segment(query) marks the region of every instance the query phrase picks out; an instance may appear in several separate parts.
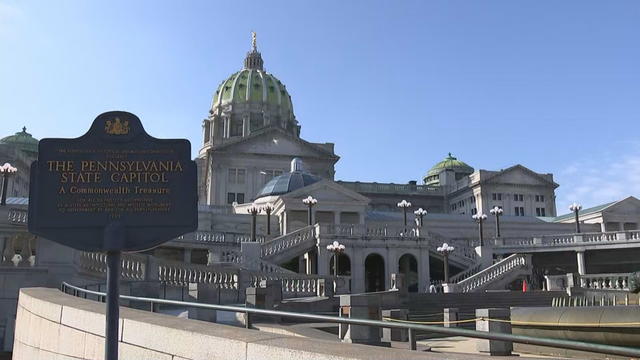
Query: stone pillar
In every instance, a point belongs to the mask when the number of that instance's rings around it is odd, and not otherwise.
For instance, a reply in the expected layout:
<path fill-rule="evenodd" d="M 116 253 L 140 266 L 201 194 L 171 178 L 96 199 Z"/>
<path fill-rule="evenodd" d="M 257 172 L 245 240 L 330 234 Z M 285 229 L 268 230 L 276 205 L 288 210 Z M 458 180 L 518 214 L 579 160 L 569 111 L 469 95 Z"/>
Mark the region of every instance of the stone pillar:
<path fill-rule="evenodd" d="M 341 215 L 340 211 L 334 211 L 334 224 L 340 224 L 341 222 L 341 220 L 340 215 Z"/>
<path fill-rule="evenodd" d="M 420 248 L 420 257 L 417 259 L 418 263 L 418 291 L 421 292 L 428 293 L 430 284 L 430 257 L 428 248 Z"/>
<path fill-rule="evenodd" d="M 585 255 L 584 251 L 577 251 L 576 253 L 577 257 L 578 273 L 580 275 L 585 275 L 586 273 Z"/>
<path fill-rule="evenodd" d="M 601 233 L 602 231 L 603 233 L 607 231 L 606 228 L 606 223 L 604 220 L 601 224 L 600 222 Z"/>
<path fill-rule="evenodd" d="M 364 258 L 362 252 L 362 248 L 353 248 L 353 252 L 351 260 L 351 267 L 352 279 L 351 283 L 352 289 L 352 293 L 363 293 L 365 290 L 365 269 Z"/>
<path fill-rule="evenodd" d="M 458 327 L 458 323 L 449 323 L 451 322 L 455 322 L 459 320 L 459 309 L 457 308 L 445 308 L 444 311 L 443 321 L 445 322 L 444 327 Z"/>
<path fill-rule="evenodd" d="M 241 252 L 243 256 L 243 264 L 247 269 L 254 270 L 259 270 L 259 265 L 257 261 L 261 258 L 261 243 L 253 242 L 241 242 Z"/>
<path fill-rule="evenodd" d="M 390 290 L 396 290 L 398 291 L 400 296 L 406 296 L 408 293 L 408 285 L 406 281 L 405 275 L 400 273 L 392 273 L 390 276 Z"/>
<path fill-rule="evenodd" d="M 196 283 L 197 293 L 196 297 L 198 303 L 213 304 L 220 304 L 220 290 L 217 285 L 210 284 Z M 189 318 L 199 320 L 212 322 L 216 322 L 217 317 L 216 310 L 207 309 L 201 308 L 189 308 Z"/>
<path fill-rule="evenodd" d="M 618 225 L 618 230 L 620 231 L 624 231 L 624 222 L 619 222 Z"/>
<path fill-rule="evenodd" d="M 397 341 L 404 342 L 408 341 L 408 329 L 392 328 L 383 328 L 382 335 L 382 341 L 384 342 Z M 382 317 L 387 318 L 408 321 L 408 309 L 391 309 L 389 310 L 382 310 Z"/>
<path fill-rule="evenodd" d="M 381 320 L 380 300 L 377 296 L 340 295 L 340 316 L 359 319 Z M 350 343 L 371 344 L 381 344 L 381 329 L 377 327 L 354 325 L 346 325 L 340 324 L 339 334 L 345 333 L 342 342 Z M 346 330 L 341 328 L 346 326 Z"/>
<path fill-rule="evenodd" d="M 222 256 L 221 252 L 215 252 L 211 250 L 208 250 L 207 257 L 207 264 L 208 266 L 213 265 L 213 264 L 222 262 Z"/>
<path fill-rule="evenodd" d="M 492 356 L 510 356 L 513 349 L 513 343 L 504 341 L 478 339 L 476 342 L 478 351 L 481 352 L 488 353 Z M 500 333 L 511 334 L 511 324 L 508 322 L 500 322 L 484 320 L 476 320 L 476 330 L 495 333 Z M 492 308 L 487 309 L 476 309 L 476 318 L 487 318 L 501 320 L 510 320 L 510 309 Z"/>
<path fill-rule="evenodd" d="M 333 276 L 333 274 L 330 270 L 330 263 L 332 256 L 333 258 L 333 254 L 321 246 L 316 247 L 317 255 L 317 275 L 326 275 Z"/>
<path fill-rule="evenodd" d="M 493 250 L 492 246 L 484 244 L 486 245 L 482 246 L 479 246 L 475 247 L 475 251 L 478 257 L 478 261 L 480 262 L 481 266 L 481 270 L 485 269 L 490 266 L 493 265 Z"/>
<path fill-rule="evenodd" d="M 361 224 L 365 224 L 365 214 L 363 213 L 359 213 L 359 223 Z"/>
<path fill-rule="evenodd" d="M 184 257 L 183 259 L 184 263 L 190 264 L 191 262 L 192 249 L 190 248 L 184 248 Z"/>

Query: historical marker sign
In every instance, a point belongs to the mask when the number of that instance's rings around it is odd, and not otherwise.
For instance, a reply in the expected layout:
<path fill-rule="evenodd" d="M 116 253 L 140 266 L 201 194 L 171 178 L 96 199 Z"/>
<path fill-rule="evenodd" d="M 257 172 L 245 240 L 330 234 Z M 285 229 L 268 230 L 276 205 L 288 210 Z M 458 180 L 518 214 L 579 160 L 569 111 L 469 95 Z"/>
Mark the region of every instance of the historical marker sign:
<path fill-rule="evenodd" d="M 151 248 L 187 232 L 195 231 L 197 227 L 197 179 L 195 162 L 191 160 L 190 141 L 183 139 L 156 139 L 145 132 L 139 119 L 131 113 L 115 111 L 101 114 L 94 121 L 88 132 L 79 138 L 67 139 L 48 138 L 40 140 L 38 160 L 32 164 L 28 227 L 30 232 L 76 249 L 90 251 L 137 251 Z M 117 234 L 108 235 L 110 229 Z"/>

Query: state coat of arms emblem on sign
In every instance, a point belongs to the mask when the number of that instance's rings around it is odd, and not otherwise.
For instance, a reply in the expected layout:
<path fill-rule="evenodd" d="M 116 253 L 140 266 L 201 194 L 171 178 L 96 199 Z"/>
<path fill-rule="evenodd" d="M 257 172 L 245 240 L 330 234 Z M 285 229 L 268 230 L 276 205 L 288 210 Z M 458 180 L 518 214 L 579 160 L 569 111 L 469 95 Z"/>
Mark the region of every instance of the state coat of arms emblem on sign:
<path fill-rule="evenodd" d="M 129 123 L 127 120 L 123 121 L 116 117 L 113 121 L 109 120 L 105 121 L 105 133 L 112 135 L 123 135 L 129 133 Z"/>

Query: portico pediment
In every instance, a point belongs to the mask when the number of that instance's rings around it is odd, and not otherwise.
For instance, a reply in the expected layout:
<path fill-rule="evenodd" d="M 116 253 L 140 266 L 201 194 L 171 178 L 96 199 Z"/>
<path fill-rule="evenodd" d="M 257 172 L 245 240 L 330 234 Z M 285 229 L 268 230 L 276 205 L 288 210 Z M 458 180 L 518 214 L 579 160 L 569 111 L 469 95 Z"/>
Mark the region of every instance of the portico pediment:
<path fill-rule="evenodd" d="M 318 200 L 318 202 L 329 203 L 346 203 L 361 204 L 365 205 L 369 203 L 369 198 L 342 186 L 332 181 L 324 179 L 309 186 L 304 187 L 290 193 L 281 196 L 285 202 L 292 201 L 290 200 L 300 201 L 308 196 L 312 196 Z"/>
<path fill-rule="evenodd" d="M 491 175 L 486 178 L 481 180 L 481 182 L 488 183 L 494 183 L 513 184 L 535 186 L 553 186 L 554 188 L 558 186 L 557 184 L 543 175 L 537 173 L 521 165 L 516 165 Z"/>
<path fill-rule="evenodd" d="M 640 200 L 632 196 L 631 196 L 613 204 L 602 210 L 603 213 L 612 214 L 616 214 L 636 216 L 640 216 Z"/>

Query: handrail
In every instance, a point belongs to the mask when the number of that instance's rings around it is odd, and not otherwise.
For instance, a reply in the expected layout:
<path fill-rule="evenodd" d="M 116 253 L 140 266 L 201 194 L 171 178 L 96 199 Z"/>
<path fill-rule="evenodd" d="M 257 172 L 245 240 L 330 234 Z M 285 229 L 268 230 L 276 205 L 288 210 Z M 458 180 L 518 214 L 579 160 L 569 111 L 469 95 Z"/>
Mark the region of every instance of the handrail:
<path fill-rule="evenodd" d="M 597 344 L 568 340 L 562 340 L 521 335 L 488 332 L 450 327 L 443 327 L 431 325 L 404 323 L 376 320 L 360 319 L 312 314 L 308 314 L 285 311 L 271 310 L 224 305 L 207 304 L 191 302 L 121 295 L 121 299 L 150 303 L 152 310 L 154 304 L 180 305 L 189 307 L 227 311 L 249 314 L 254 314 L 294 318 L 318 321 L 387 328 L 407 329 L 412 333 L 416 330 L 433 332 L 456 336 L 460 336 L 492 340 L 507 341 L 519 343 L 553 347 L 632 357 L 640 358 L 640 349 L 601 344 Z M 101 297 L 106 297 L 106 293 L 88 290 L 63 282 L 60 289 L 66 293 L 67 288 L 73 289 L 76 293 L 81 292 Z"/>

